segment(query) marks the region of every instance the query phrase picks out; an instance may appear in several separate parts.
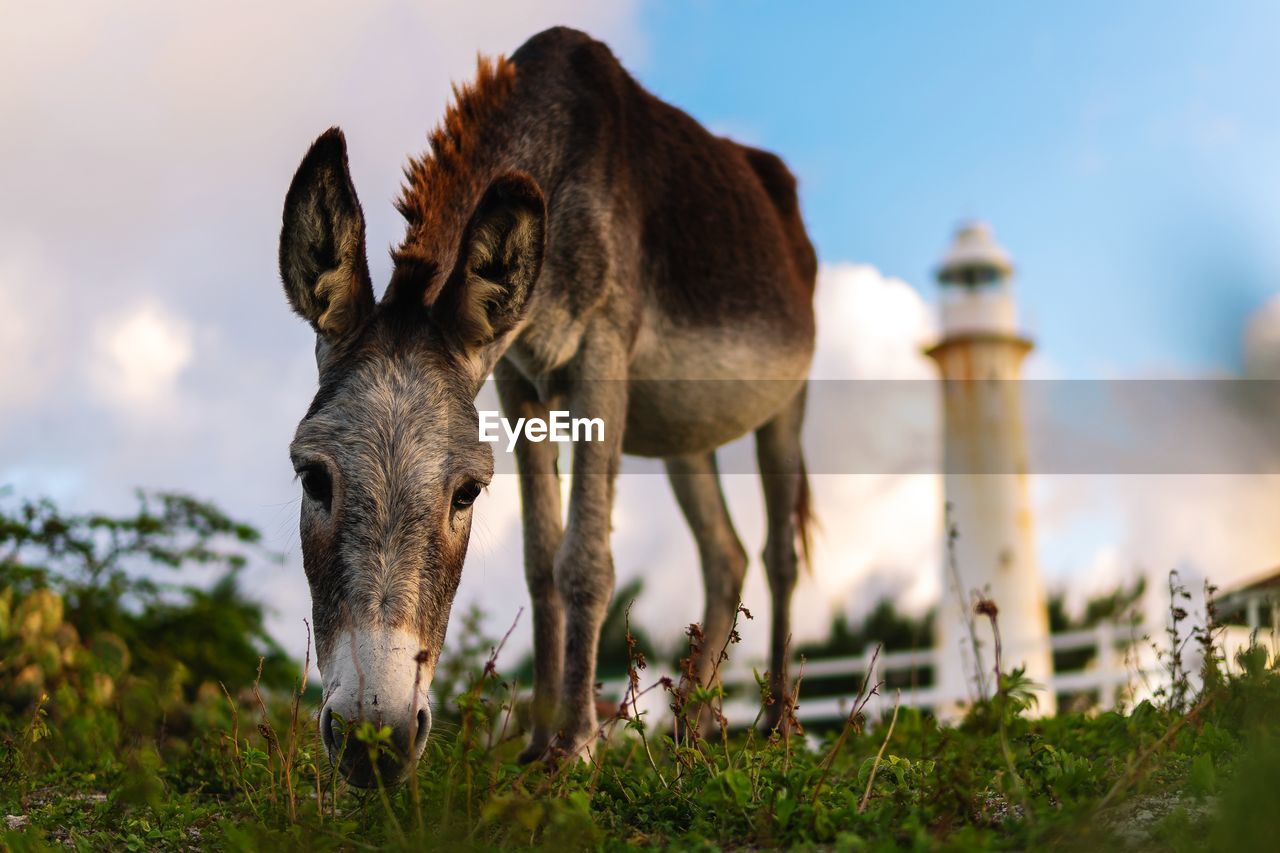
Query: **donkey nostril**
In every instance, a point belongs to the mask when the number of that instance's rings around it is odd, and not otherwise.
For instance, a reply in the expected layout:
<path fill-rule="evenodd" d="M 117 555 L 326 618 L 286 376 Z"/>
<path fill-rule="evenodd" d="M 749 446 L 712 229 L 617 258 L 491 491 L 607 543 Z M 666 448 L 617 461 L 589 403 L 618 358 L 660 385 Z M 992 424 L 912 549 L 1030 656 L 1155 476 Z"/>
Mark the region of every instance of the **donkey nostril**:
<path fill-rule="evenodd" d="M 320 730 L 323 743 L 327 751 L 332 755 L 336 752 L 337 738 L 333 729 L 334 722 L 331 710 L 326 706 L 321 714 L 320 725 Z"/>
<path fill-rule="evenodd" d="M 420 709 L 417 714 L 415 733 L 413 743 L 413 753 L 410 757 L 415 758 L 421 751 L 425 744 L 430 728 L 430 719 L 426 709 Z"/>

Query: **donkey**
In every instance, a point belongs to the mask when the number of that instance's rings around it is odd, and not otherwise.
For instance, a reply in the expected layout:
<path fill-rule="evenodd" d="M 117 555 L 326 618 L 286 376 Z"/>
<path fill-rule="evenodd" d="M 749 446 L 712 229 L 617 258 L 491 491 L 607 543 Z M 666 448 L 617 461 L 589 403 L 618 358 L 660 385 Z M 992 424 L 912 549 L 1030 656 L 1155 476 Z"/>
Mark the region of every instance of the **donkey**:
<path fill-rule="evenodd" d="M 302 486 L 300 533 L 325 696 L 318 727 L 331 758 L 353 785 L 398 782 L 418 761 L 431 723 L 428 695 L 466 553 L 475 502 L 493 475 L 493 448 L 479 440 L 474 400 L 492 374 L 506 417 L 546 417 L 553 408 L 605 422 L 604 440 L 575 442 L 567 513 L 562 514 L 557 445 L 520 440 L 514 450 L 521 489 L 525 572 L 532 601 L 535 662 L 532 733 L 521 760 L 570 755 L 590 747 L 598 726 L 593 691 L 598 633 L 615 584 L 609 534 L 615 476 L 623 453 L 661 458 L 698 545 L 706 593 L 701 678 L 710 679 L 734 617 L 748 560 L 725 507 L 714 449 L 754 430 L 767 507 L 768 534 L 763 556 L 772 595 L 771 671 L 775 696 L 782 696 L 790 602 L 810 512 L 800 440 L 806 378 L 813 351 L 816 259 L 799 214 L 794 178 L 779 157 L 711 134 L 689 116 L 644 91 L 600 41 L 559 27 L 530 38 L 510 59 L 480 60 L 477 80 L 460 88 L 423 156 L 410 161 L 397 207 L 408 223 L 382 300 L 375 302 L 365 251 L 365 222 L 348 169 L 345 138 L 336 127 L 317 138 L 295 174 L 284 205 L 279 260 L 287 301 L 315 329 L 319 387 L 289 449 Z M 366 750 L 342 750 L 338 719 L 372 718 L 392 729 L 395 751 L 370 762 Z"/>

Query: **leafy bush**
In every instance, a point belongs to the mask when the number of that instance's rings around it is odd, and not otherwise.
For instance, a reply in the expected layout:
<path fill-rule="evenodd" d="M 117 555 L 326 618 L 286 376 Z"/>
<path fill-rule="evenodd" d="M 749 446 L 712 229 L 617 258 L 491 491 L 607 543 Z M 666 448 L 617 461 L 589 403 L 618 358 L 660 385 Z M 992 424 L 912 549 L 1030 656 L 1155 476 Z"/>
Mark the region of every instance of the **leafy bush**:
<path fill-rule="evenodd" d="M 127 516 L 64 514 L 49 500 L 26 501 L 12 508 L 0 502 L 0 588 L 10 596 L 41 592 L 38 597 L 67 628 L 61 634 L 64 644 L 73 643 L 71 633 L 93 642 L 118 642 L 130 650 L 130 672 L 163 683 L 177 681 L 190 699 L 208 681 L 235 690 L 254 682 L 259 657 L 264 658 L 262 680 L 267 686 L 290 687 L 297 670 L 266 630 L 262 605 L 243 596 L 238 584 L 239 574 L 253 558 L 279 562 L 279 557 L 261 549 L 258 530 L 232 519 L 208 503 L 173 493 L 138 493 L 138 512 Z M 219 573 L 212 587 L 175 586 L 159 579 L 161 573 L 199 567 Z"/>
<path fill-rule="evenodd" d="M 128 517 L 65 514 L 49 501 L 29 501 L 12 508 L 0 505 L 0 730 L 6 761 L 20 764 L 24 774 L 57 767 L 91 767 L 127 744 L 155 738 L 172 745 L 212 719 L 221 722 L 224 690 L 238 691 L 253 684 L 261 664 L 263 684 L 284 688 L 292 684 L 297 670 L 265 631 L 262 607 L 241 595 L 236 577 L 257 549 L 258 532 L 232 521 L 213 507 L 181 495 L 139 495 L 139 512 Z M 172 587 L 144 573 L 150 569 L 180 569 L 196 564 L 223 572 L 211 588 Z"/>

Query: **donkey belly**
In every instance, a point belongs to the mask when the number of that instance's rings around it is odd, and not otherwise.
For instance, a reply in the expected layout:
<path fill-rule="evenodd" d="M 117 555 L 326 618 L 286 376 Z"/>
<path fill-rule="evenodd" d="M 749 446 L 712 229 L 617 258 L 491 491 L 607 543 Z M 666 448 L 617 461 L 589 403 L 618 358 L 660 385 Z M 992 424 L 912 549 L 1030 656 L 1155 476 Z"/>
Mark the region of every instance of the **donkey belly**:
<path fill-rule="evenodd" d="M 786 340 L 786 336 L 762 336 L 728 330 L 676 330 L 668 328 L 659 333 L 642 332 L 630 370 L 627 420 L 623 440 L 624 453 L 641 456 L 662 457 L 710 451 L 764 425 L 795 397 L 805 381 L 812 355 L 812 340 Z"/>
<path fill-rule="evenodd" d="M 710 451 L 758 428 L 773 418 L 797 393 L 804 380 L 746 380 L 704 381 L 675 381 L 635 382 L 631 384 L 623 449 L 626 454 L 651 457 L 665 457 Z"/>

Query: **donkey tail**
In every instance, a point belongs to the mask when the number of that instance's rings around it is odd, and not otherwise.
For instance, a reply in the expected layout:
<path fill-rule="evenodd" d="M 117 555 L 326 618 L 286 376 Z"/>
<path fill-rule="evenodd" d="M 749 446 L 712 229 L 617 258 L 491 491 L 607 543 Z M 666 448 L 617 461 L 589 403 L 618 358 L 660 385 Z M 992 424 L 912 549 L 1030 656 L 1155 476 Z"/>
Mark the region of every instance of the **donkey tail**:
<path fill-rule="evenodd" d="M 812 495 L 803 456 L 800 461 L 799 484 L 793 511 L 797 546 L 801 564 L 806 571 L 812 571 L 812 531 L 819 526 L 812 507 Z"/>

